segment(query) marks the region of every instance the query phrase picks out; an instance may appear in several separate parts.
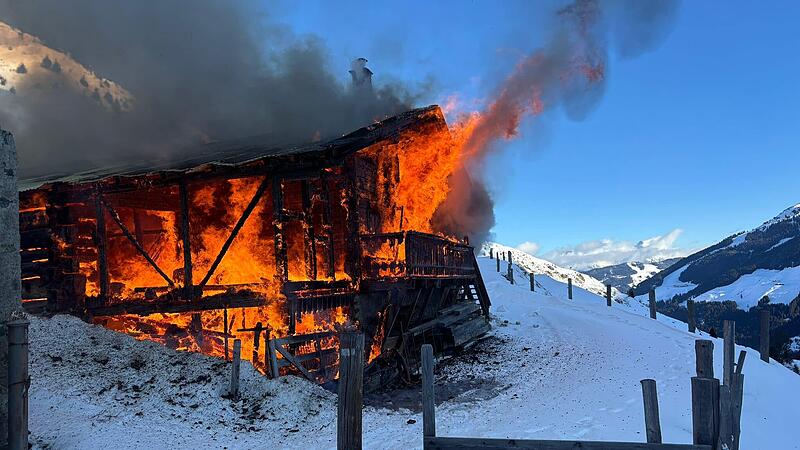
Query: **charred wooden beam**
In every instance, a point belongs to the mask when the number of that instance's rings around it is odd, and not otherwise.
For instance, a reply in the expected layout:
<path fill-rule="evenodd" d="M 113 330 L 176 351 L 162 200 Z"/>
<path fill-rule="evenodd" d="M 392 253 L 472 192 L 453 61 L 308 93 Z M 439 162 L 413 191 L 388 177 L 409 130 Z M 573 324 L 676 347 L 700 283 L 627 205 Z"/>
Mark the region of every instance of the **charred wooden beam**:
<path fill-rule="evenodd" d="M 181 235 L 183 248 L 184 266 L 184 297 L 191 300 L 195 297 L 194 293 L 193 278 L 193 268 L 191 251 L 190 236 L 189 199 L 188 187 L 186 182 L 182 181 L 179 185 L 179 189 L 181 217 Z M 226 346 L 226 361 L 227 359 L 227 344 Z M 226 336 L 226 345 L 227 343 L 227 334 Z"/>
<path fill-rule="evenodd" d="M 95 245 L 98 251 L 98 268 L 100 292 L 99 297 L 101 302 L 107 302 L 109 290 L 109 282 L 108 265 L 106 251 L 107 240 L 106 237 L 105 211 L 103 206 L 100 192 L 97 192 L 95 198 L 96 227 L 95 236 Z"/>
<path fill-rule="evenodd" d="M 335 280 L 336 267 L 335 266 L 335 256 L 334 237 L 332 219 L 332 210 L 330 194 L 329 178 L 326 176 L 327 172 L 322 170 L 320 177 L 322 188 L 320 193 L 321 200 L 323 204 L 322 219 L 327 245 L 327 263 L 328 267 L 327 274 L 328 278 Z"/>
<path fill-rule="evenodd" d="M 119 228 L 121 229 L 127 239 L 133 244 L 136 249 L 145 259 L 167 283 L 171 287 L 175 286 L 171 278 L 162 270 L 127 227 L 123 222 L 114 208 L 101 197 L 99 197 L 100 201 Z"/>
<path fill-rule="evenodd" d="M 273 214 L 274 242 L 276 262 L 276 277 L 282 282 L 288 281 L 288 262 L 287 251 L 284 233 L 284 222 L 282 214 L 283 208 L 283 186 L 281 178 L 277 177 L 273 179 L 272 189 L 273 201 Z"/>
<path fill-rule="evenodd" d="M 179 313 L 200 312 L 210 310 L 219 310 L 226 307 L 231 309 L 264 306 L 267 302 L 264 298 L 252 295 L 247 297 L 237 297 L 223 296 L 205 297 L 195 300 L 186 300 L 162 301 L 144 300 L 128 301 L 105 306 L 101 305 L 87 305 L 88 312 L 94 316 L 114 316 L 122 314 L 134 314 L 144 316 L 157 313 Z"/>
<path fill-rule="evenodd" d="M 259 202 L 268 186 L 269 177 L 265 177 L 262 181 L 257 190 L 231 232 L 231 233 L 226 241 L 206 274 L 199 284 L 199 286 L 205 286 L 218 267 L 236 237 Z"/>
<path fill-rule="evenodd" d="M 316 247 L 312 206 L 311 183 L 307 180 L 302 181 L 301 190 L 303 213 L 303 223 L 305 247 L 305 262 L 307 278 L 311 280 L 317 280 Z"/>

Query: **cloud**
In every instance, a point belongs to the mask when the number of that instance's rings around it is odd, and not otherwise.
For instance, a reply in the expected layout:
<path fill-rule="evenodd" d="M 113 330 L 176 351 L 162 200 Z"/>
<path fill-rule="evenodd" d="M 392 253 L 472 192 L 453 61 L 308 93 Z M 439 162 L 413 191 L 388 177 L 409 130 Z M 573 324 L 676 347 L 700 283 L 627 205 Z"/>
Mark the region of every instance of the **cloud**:
<path fill-rule="evenodd" d="M 635 243 L 630 241 L 618 241 L 607 239 L 588 241 L 571 246 L 562 247 L 546 253 L 543 258 L 562 266 L 583 269 L 608 266 L 630 261 L 649 262 L 671 258 L 687 256 L 691 250 L 676 247 L 675 243 L 684 230 L 675 229 L 664 235 L 656 236 Z"/>
<path fill-rule="evenodd" d="M 516 246 L 516 249 L 531 255 L 534 256 L 540 250 L 540 245 L 534 242 L 526 241 Z"/>

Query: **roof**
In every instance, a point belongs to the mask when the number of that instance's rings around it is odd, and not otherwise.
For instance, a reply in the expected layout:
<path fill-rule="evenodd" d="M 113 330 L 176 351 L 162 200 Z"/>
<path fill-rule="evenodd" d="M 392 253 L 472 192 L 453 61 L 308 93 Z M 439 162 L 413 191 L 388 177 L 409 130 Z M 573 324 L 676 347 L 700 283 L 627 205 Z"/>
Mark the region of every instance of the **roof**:
<path fill-rule="evenodd" d="M 389 138 L 395 137 L 408 128 L 423 121 L 437 121 L 445 125 L 444 118 L 438 105 L 425 107 L 411 110 L 361 128 L 346 135 L 324 142 L 318 142 L 293 145 L 282 143 L 273 135 L 264 135 L 226 141 L 217 142 L 186 148 L 173 154 L 169 158 L 128 161 L 118 165 L 101 167 L 75 173 L 57 173 L 23 179 L 19 180 L 19 190 L 24 191 L 38 188 L 45 184 L 61 182 L 76 184 L 95 182 L 106 178 L 119 176 L 132 177 L 155 174 L 185 174 L 200 170 L 227 169 L 234 170 L 239 167 L 267 161 L 293 157 L 298 158 L 326 155 L 331 156 L 343 156 Z"/>

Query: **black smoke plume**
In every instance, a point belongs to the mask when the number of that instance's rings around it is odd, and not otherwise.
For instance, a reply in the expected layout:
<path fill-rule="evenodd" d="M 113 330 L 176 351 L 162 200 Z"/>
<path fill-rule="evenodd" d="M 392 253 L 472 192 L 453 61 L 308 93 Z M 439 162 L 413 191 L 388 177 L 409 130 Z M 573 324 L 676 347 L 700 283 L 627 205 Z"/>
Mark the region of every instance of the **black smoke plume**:
<path fill-rule="evenodd" d="M 331 137 L 410 108 L 410 95 L 397 85 L 376 89 L 351 89 L 329 71 L 325 46 L 315 37 L 297 37 L 253 8 L 256 2 L 212 0 L 146 0 L 126 1 L 90 0 L 0 0 L 0 20 L 23 32 L 38 37 L 44 45 L 67 54 L 99 75 L 125 88 L 133 97 L 132 105 L 109 96 L 89 95 L 52 81 L 64 72 L 53 70 L 53 61 L 41 61 L 47 71 L 28 75 L 26 92 L 0 96 L 0 124 L 15 133 L 19 145 L 20 171 L 24 177 L 57 172 L 72 172 L 104 165 L 148 158 L 169 158 L 172 152 L 198 143 L 263 134 L 276 134 L 282 141 L 301 142 Z"/>

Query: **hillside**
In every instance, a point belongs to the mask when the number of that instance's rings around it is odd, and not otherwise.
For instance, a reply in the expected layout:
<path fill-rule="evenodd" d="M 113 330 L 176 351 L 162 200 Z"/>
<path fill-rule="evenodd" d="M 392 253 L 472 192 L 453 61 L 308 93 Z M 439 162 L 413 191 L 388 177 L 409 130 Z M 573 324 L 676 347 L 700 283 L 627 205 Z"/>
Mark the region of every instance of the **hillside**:
<path fill-rule="evenodd" d="M 606 284 L 610 284 L 621 292 L 627 293 L 629 289 L 648 279 L 660 271 L 669 267 L 680 260 L 682 258 L 672 258 L 658 261 L 644 262 L 633 261 L 614 265 L 583 270 L 582 272 Z"/>
<path fill-rule="evenodd" d="M 496 252 L 511 252 L 514 264 L 518 265 L 528 273 L 532 272 L 536 275 L 546 275 L 552 279 L 567 284 L 567 280 L 571 278 L 574 285 L 596 294 L 604 297 L 606 292 L 606 288 L 603 282 L 587 274 L 574 270 L 558 266 L 551 262 L 531 255 L 515 248 L 492 242 L 487 242 L 482 246 L 481 255 L 488 256 L 491 248 Z M 507 270 L 507 263 L 505 264 L 501 260 L 501 271 Z M 622 294 L 617 290 L 613 290 L 612 295 L 618 297 Z"/>
<path fill-rule="evenodd" d="M 736 302 L 739 308 L 745 309 L 756 305 L 763 296 L 768 295 L 772 303 L 789 303 L 797 298 L 800 293 L 800 283 L 798 267 L 800 263 L 800 239 L 795 239 L 800 233 L 800 204 L 787 209 L 758 227 L 726 238 L 712 246 L 686 257 L 637 286 L 636 295 L 644 295 L 655 287 L 658 300 L 674 300 L 680 302 L 693 297 L 697 302 L 730 300 Z"/>
<path fill-rule="evenodd" d="M 607 307 L 603 298 L 576 286 L 574 300 L 566 300 L 566 285 L 545 275 L 538 276 L 539 289 L 533 294 L 527 284 L 511 285 L 495 271 L 495 261 L 478 258 L 493 304 L 492 334 L 458 357 L 437 361 L 437 434 L 448 435 L 558 439 L 645 441 L 640 378 L 657 379 L 664 442 L 691 442 L 690 377 L 694 375 L 694 339 L 685 324 L 661 315 L 657 321 L 646 318 L 646 309 L 637 303 Z M 71 317 L 58 316 L 52 319 L 32 318 L 31 429 L 34 448 L 92 448 L 120 450 L 138 448 L 335 448 L 335 396 L 296 377 L 265 380 L 243 363 L 243 400 L 235 403 L 220 397 L 227 382 L 227 364 L 207 356 L 175 352 L 152 342 L 141 342 Z M 762 363 L 748 348 L 743 415 L 742 449 L 800 449 L 793 430 L 800 393 L 800 378 L 776 362 Z M 408 387 L 405 397 L 398 395 L 368 396 L 364 415 L 364 448 L 421 448 L 422 424 L 417 386 Z M 722 340 L 715 339 L 715 372 L 722 373 Z M 518 277 L 525 273 L 516 266 Z"/>

